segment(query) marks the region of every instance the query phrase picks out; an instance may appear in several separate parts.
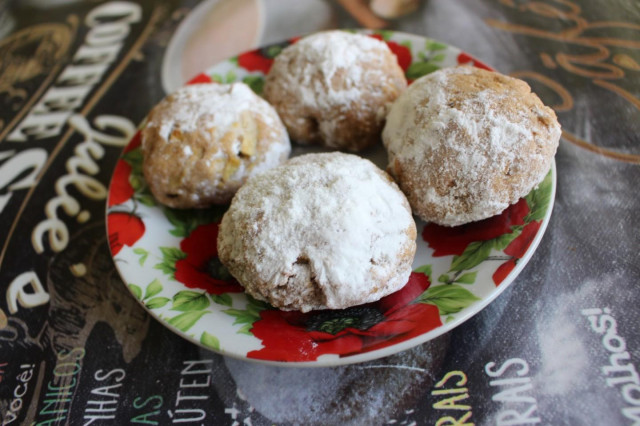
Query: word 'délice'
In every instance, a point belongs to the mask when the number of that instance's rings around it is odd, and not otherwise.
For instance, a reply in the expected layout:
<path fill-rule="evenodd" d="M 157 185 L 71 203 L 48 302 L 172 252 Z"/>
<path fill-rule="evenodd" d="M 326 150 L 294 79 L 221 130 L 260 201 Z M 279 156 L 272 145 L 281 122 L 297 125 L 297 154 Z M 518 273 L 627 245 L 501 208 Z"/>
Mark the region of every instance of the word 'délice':
<path fill-rule="evenodd" d="M 98 180 L 90 175 L 96 174 L 101 170 L 95 160 L 102 158 L 104 154 L 103 145 L 123 146 L 132 136 L 136 128 L 130 120 L 116 116 L 100 116 L 95 119 L 95 124 L 100 130 L 109 129 L 118 131 L 121 135 L 113 136 L 91 128 L 86 119 L 80 115 L 73 115 L 69 121 L 73 128 L 82 134 L 84 140 L 75 147 L 74 154 L 66 163 L 67 174 L 60 177 L 55 184 L 56 196 L 47 202 L 45 209 L 45 214 L 47 218 L 36 225 L 32 233 L 32 242 L 34 250 L 38 253 L 43 253 L 45 249 L 43 242 L 45 234 L 50 248 L 55 252 L 59 252 L 68 246 L 69 238 L 69 233 L 66 223 L 58 217 L 58 210 L 60 206 L 67 215 L 72 217 L 77 216 L 83 212 L 81 205 L 68 191 L 69 186 L 75 187 L 79 193 L 91 200 L 104 200 L 107 196 L 107 188 Z"/>

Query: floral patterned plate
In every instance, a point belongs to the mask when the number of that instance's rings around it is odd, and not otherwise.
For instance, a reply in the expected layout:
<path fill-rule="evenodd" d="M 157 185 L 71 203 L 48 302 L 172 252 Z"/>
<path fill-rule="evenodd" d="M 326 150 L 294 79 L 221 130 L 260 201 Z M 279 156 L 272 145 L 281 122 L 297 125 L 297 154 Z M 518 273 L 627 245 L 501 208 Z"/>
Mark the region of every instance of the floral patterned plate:
<path fill-rule="evenodd" d="M 228 356 L 283 365 L 328 366 L 365 361 L 389 355 L 427 341 L 456 327 L 486 306 L 510 284 L 528 262 L 541 239 L 550 217 L 555 193 L 555 164 L 541 184 L 528 195 L 499 215 L 477 223 L 451 228 L 418 222 L 419 237 L 413 272 L 405 288 L 374 303 L 337 311 L 283 312 L 247 296 L 218 260 L 215 242 L 224 207 L 201 210 L 174 210 L 158 204 L 148 190 L 141 171 L 142 160 L 139 133 L 125 149 L 115 168 L 109 191 L 107 214 L 107 230 L 112 254 L 119 272 L 132 293 L 149 312 L 169 328 L 191 341 Z M 419 36 L 386 31 L 366 34 L 387 41 L 410 81 L 442 67 L 466 63 L 481 67 L 487 66 L 455 48 Z M 193 79 L 191 83 L 245 81 L 259 94 L 274 56 L 295 39 L 242 54 L 217 65 Z M 386 160 L 383 147 L 378 147 L 364 154 L 383 168 Z M 306 153 L 310 148 L 294 147 L 294 154 Z"/>

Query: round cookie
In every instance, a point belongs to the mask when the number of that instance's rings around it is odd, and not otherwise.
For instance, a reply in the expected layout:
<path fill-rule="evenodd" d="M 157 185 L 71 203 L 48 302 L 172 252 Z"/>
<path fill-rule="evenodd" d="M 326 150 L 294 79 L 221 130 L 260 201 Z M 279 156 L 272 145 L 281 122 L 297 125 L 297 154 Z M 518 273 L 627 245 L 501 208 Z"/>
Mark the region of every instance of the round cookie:
<path fill-rule="evenodd" d="M 358 151 L 379 141 L 384 119 L 390 105 L 407 86 L 403 71 L 398 64 L 395 56 L 385 43 L 369 36 L 341 31 L 327 31 L 310 35 L 287 47 L 276 57 L 265 82 L 263 95 L 277 110 L 293 140 L 302 144 L 321 144 L 330 148 Z"/>
<path fill-rule="evenodd" d="M 354 155 L 335 152 L 295 157 L 283 165 L 249 179 L 237 193 L 222 220 L 218 236 L 218 252 L 220 260 L 253 297 L 285 310 L 339 309 L 374 301 L 401 288 L 408 280 L 416 248 L 416 227 L 406 198 L 388 175 L 369 161 Z"/>
<path fill-rule="evenodd" d="M 167 96 L 151 110 L 142 133 L 143 172 L 152 193 L 159 202 L 174 208 L 200 208 L 215 204 L 226 204 L 249 176 L 279 165 L 287 159 L 291 149 L 287 132 L 274 109 L 243 83 L 226 84 L 199 84 L 186 86 Z"/>
<path fill-rule="evenodd" d="M 483 219 L 498 214 L 527 194 L 542 181 L 549 170 L 559 142 L 561 131 L 553 109 L 545 106 L 524 81 L 493 72 L 466 66 L 436 71 L 415 81 L 392 106 L 382 136 L 389 158 L 388 171 L 393 175 L 410 202 L 414 213 L 426 221 L 449 226 L 454 226 Z"/>

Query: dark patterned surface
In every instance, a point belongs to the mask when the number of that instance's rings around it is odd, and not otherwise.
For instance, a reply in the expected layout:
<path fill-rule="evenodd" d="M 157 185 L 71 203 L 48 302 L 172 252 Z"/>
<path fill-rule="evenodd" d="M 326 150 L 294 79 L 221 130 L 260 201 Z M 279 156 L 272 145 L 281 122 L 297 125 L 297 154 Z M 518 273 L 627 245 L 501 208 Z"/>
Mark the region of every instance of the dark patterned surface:
<path fill-rule="evenodd" d="M 4 293 L 0 306 L 0 407 L 5 423 L 94 424 L 170 424 L 180 422 L 196 424 L 456 424 L 512 424 L 620 425 L 640 422 L 640 334 L 637 284 L 640 280 L 640 235 L 638 222 L 640 169 L 640 6 L 634 1 L 597 2 L 488 0 L 478 2 L 429 0 L 414 14 L 391 23 L 393 29 L 427 35 L 459 47 L 500 70 L 527 79 L 547 104 L 555 106 L 566 134 L 557 153 L 558 185 L 553 217 L 539 249 L 516 282 L 482 312 L 452 332 L 425 345 L 381 360 L 346 367 L 313 369 L 278 368 L 221 357 L 186 342 L 149 317 L 126 290 L 112 263 L 104 230 L 104 198 L 77 183 L 62 183 L 75 149 L 87 138 L 65 125 L 55 136 L 12 142 L 13 118 L 34 111 L 33 103 L 57 80 L 92 32 L 86 14 L 109 2 L 91 1 L 41 8 L 34 2 L 13 2 L 3 17 L 0 68 L 0 214 L 0 285 Z M 116 115 L 135 126 L 163 93 L 160 71 L 164 52 L 181 20 L 197 2 L 139 2 L 141 7 L 110 62 L 76 108 L 95 129 L 98 116 Z M 121 147 L 102 143 L 104 153 L 91 152 L 93 167 L 78 168 L 78 172 L 106 186 Z M 61 221 L 58 250 L 33 230 L 46 219 L 47 203 Z M 337 6 L 333 6 L 334 23 L 343 27 L 357 24 Z M 28 288 L 12 312 L 10 304 L 21 283 Z M 123 127 L 112 134 L 125 140 Z M 33 240 L 44 241 L 41 254 Z M 55 208 L 52 200 L 67 202 Z"/>

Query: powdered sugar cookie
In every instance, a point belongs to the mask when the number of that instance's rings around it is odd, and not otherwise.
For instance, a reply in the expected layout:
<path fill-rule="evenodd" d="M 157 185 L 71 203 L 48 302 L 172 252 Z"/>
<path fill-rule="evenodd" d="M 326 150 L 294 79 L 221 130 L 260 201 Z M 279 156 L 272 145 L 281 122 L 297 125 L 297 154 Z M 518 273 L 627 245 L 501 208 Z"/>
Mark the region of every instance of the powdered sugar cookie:
<path fill-rule="evenodd" d="M 465 66 L 436 71 L 415 81 L 392 106 L 383 133 L 383 142 L 389 154 L 388 171 L 394 176 L 410 202 L 414 213 L 425 220 L 443 225 L 454 226 L 496 215 L 528 193 L 541 182 L 549 170 L 559 142 L 561 131 L 553 109 L 545 106 L 524 81 L 486 70 Z"/>
<path fill-rule="evenodd" d="M 213 84 L 197 84 L 184 87 L 164 98 L 149 114 L 147 123 L 142 132 L 143 171 L 146 181 L 156 199 L 162 203 L 174 208 L 196 208 L 228 203 L 242 183 L 250 176 L 278 165 L 287 159 L 291 149 L 287 132 L 274 109 L 265 101 L 253 93 L 249 87 L 242 83 L 234 83 L 229 85 Z"/>
<path fill-rule="evenodd" d="M 406 79 L 394 55 L 385 43 L 369 36 L 341 31 L 327 31 L 308 36 L 284 49 L 276 58 L 265 81 L 264 96 L 278 111 L 292 139 L 303 144 L 322 144 L 328 147 L 356 151 L 378 142 L 388 107 L 406 87 Z"/>
<path fill-rule="evenodd" d="M 340 309 L 376 300 L 399 289 L 407 282 L 416 248 L 416 227 L 406 198 L 388 175 L 369 161 L 353 155 L 335 152 L 295 157 L 283 165 L 249 179 L 237 193 L 222 220 L 218 236 L 218 254 L 221 261 L 251 296 L 285 310 Z"/>

